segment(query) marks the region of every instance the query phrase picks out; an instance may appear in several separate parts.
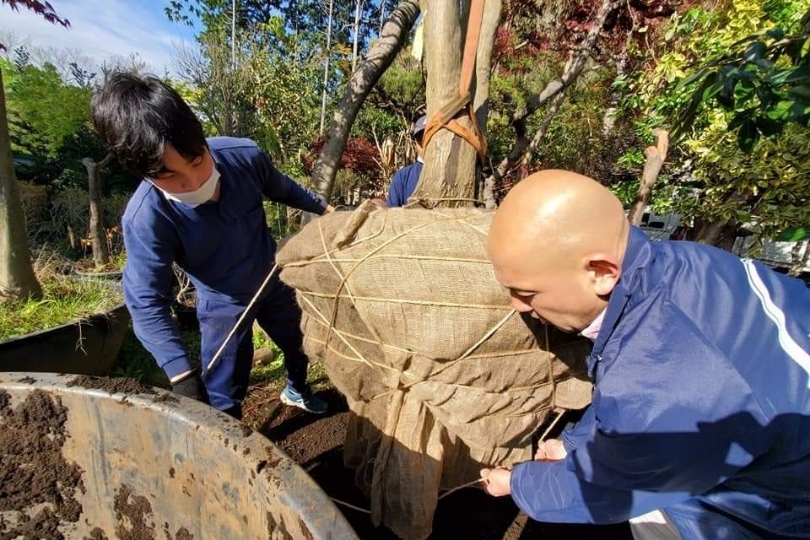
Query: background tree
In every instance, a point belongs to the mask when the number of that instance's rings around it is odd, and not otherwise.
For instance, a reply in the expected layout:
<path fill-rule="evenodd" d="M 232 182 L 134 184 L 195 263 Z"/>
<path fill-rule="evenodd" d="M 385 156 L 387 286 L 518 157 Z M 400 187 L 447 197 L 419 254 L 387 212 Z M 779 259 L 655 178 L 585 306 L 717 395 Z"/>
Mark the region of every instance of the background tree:
<path fill-rule="evenodd" d="M 645 138 L 657 126 L 679 126 L 679 135 L 674 150 L 675 169 L 662 177 L 658 200 L 669 199 L 672 209 L 695 221 L 694 238 L 729 249 L 743 229 L 771 238 L 786 228 L 806 224 L 810 219 L 810 200 L 808 196 L 807 109 L 808 105 L 807 28 L 807 2 L 791 1 L 734 0 L 724 9 L 693 8 L 672 18 L 662 33 L 664 48 L 652 69 L 639 70 L 625 91 L 627 112 L 638 114 L 640 135 Z"/>
<path fill-rule="evenodd" d="M 11 300 L 23 298 L 36 298 L 41 296 L 42 292 L 31 265 L 25 221 L 17 191 L 8 125 L 5 98 L 2 81 L 2 67 L 0 67 L 0 300 Z M 0 4 L 9 6 L 15 12 L 21 7 L 34 11 L 49 22 L 67 27 L 70 21 L 60 18 L 49 3 L 31 0 L 2 0 Z M 0 50 L 4 48 L 0 43 Z"/>

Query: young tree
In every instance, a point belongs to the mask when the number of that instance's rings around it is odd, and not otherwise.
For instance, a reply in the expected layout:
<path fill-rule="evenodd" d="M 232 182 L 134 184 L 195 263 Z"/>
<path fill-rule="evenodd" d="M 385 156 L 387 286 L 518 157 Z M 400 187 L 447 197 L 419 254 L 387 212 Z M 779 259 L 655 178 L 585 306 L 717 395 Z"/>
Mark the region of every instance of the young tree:
<path fill-rule="evenodd" d="M 468 93 L 477 126 L 486 126 L 486 103 L 488 96 L 492 52 L 501 9 L 501 1 L 486 1 L 478 18 L 468 16 L 477 12 L 467 6 L 463 16 L 458 2 L 445 1 L 426 4 L 424 36 L 426 48 L 427 80 L 427 115 L 429 119 Z M 427 202 L 445 199 L 451 206 L 468 205 L 475 195 L 477 151 L 472 145 L 456 133 L 446 129 L 438 129 L 426 144 L 425 165 L 412 197 Z M 474 81 L 461 80 L 464 55 L 474 58 Z M 461 129 L 476 134 L 476 125 L 470 115 L 454 118 Z M 466 45 L 463 40 L 464 35 L 478 37 Z M 465 20 L 465 32 L 458 23 Z M 429 126 L 425 136 L 429 137 L 431 130 Z M 452 114 L 448 120 L 452 120 L 457 114 Z"/>
<path fill-rule="evenodd" d="M 103 220 L 103 199 L 101 195 L 101 184 L 100 175 L 115 157 L 109 152 L 100 162 L 96 162 L 89 158 L 83 158 L 82 163 L 87 170 L 88 178 L 89 204 L 89 224 L 94 263 L 98 269 L 110 263 L 110 257 Z"/>
<path fill-rule="evenodd" d="M 0 301 L 41 297 L 42 292 L 41 287 L 34 274 L 30 258 L 25 220 L 18 193 L 15 179 L 2 78 L 2 71 L 0 67 Z M 20 6 L 36 12 L 49 22 L 68 27 L 70 22 L 58 16 L 50 3 L 36 0 L 0 0 L 1 4 L 8 5 L 14 11 L 18 11 Z"/>

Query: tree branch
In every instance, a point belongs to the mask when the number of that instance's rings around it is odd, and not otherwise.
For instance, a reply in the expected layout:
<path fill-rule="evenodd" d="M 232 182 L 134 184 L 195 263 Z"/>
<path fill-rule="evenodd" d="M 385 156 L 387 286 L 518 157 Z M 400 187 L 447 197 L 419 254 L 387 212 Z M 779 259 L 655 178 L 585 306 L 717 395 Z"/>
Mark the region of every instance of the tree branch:
<path fill-rule="evenodd" d="M 400 51 L 420 11 L 417 0 L 402 0 L 385 23 L 379 38 L 348 83 L 343 96 L 333 115 L 328 138 L 313 169 L 312 177 L 316 184 L 318 190 L 327 200 L 330 198 L 341 156 L 344 150 L 353 123 L 365 99 Z"/>
<path fill-rule="evenodd" d="M 504 177 L 513 166 L 522 160 L 527 151 L 532 147 L 532 143 L 527 136 L 525 121 L 533 113 L 552 99 L 556 98 L 577 80 L 593 50 L 609 15 L 620 5 L 620 1 L 603 0 L 595 18 L 594 23 L 586 36 L 577 48 L 571 51 L 571 55 L 560 77 L 548 83 L 541 93 L 529 100 L 526 106 L 517 109 L 512 116 L 512 126 L 515 131 L 517 139 L 509 153 L 499 164 L 485 181 L 485 185 L 494 186 L 496 181 Z M 542 138 L 542 134 L 534 138 Z"/>

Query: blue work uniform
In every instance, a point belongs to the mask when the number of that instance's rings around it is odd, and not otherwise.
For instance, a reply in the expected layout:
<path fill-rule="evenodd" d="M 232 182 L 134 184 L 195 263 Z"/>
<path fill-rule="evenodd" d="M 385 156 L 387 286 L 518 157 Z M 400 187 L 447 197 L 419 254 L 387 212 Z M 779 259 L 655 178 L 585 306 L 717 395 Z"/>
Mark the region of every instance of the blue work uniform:
<path fill-rule="evenodd" d="M 579 423 L 563 433 L 562 440 L 569 454 L 560 462 L 526 462 L 513 467 L 511 493 L 518 506 L 539 522 L 616 523 L 661 508 L 685 539 L 810 538 L 810 291 L 803 282 L 777 273 L 763 265 L 705 245 L 688 242 L 650 242 L 641 231 L 633 227 L 618 284 L 611 295 L 588 365 L 595 387 L 592 403 Z"/>
<path fill-rule="evenodd" d="M 421 160 L 408 166 L 401 168 L 395 173 L 390 186 L 386 204 L 390 207 L 400 207 L 405 205 L 415 189 L 420 177 L 423 167 L 423 163 Z"/>
<path fill-rule="evenodd" d="M 148 181 L 143 181 L 127 205 L 122 222 L 127 258 L 123 278 L 125 301 L 132 317 L 135 334 L 170 379 L 191 369 L 189 358 L 171 314 L 172 263 L 176 262 L 188 275 L 197 292 L 197 313 L 200 324 L 203 377 L 211 405 L 221 410 L 237 409 L 246 395 L 253 355 L 252 326 L 255 319 L 283 352 L 289 385 L 299 392 L 306 388 L 307 357 L 302 353 L 301 314 L 292 290 L 279 280 L 277 272 L 239 330 L 233 337 L 212 370 L 205 369 L 274 265 L 276 244 L 268 228 L 262 203 L 264 198 L 320 215 L 327 208 L 320 198 L 278 171 L 264 152 L 251 140 L 221 137 L 208 139 L 208 146 L 220 176 L 219 199 L 194 207 L 168 199 Z"/>

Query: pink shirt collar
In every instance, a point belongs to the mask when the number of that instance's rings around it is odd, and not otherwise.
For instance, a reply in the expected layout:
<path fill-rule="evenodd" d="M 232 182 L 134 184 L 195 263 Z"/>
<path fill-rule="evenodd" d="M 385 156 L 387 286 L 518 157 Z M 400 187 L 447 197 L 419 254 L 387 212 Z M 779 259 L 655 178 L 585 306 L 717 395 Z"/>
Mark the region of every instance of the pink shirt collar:
<path fill-rule="evenodd" d="M 595 342 L 601 329 L 602 324 L 607 308 L 605 308 L 596 318 L 596 319 L 579 333 L 583 336 Z"/>

